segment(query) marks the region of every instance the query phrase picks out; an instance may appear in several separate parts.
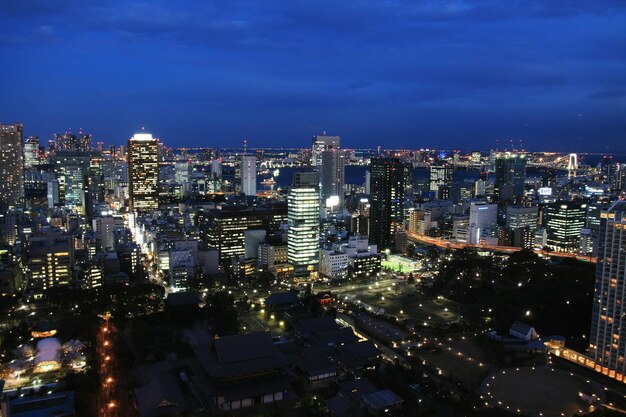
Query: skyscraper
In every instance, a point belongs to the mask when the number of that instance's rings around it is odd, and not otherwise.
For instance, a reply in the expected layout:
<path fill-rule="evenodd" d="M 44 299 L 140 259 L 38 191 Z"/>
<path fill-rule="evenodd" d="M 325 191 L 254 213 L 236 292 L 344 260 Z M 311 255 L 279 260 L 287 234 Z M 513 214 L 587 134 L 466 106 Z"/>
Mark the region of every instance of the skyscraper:
<path fill-rule="evenodd" d="M 23 142 L 23 126 L 20 122 L 16 124 L 0 124 L 0 206 L 9 207 L 18 205 L 23 193 L 23 173 L 24 167 Z"/>
<path fill-rule="evenodd" d="M 303 172 L 294 174 L 294 183 L 288 194 L 288 261 L 294 265 L 294 271 L 296 275 L 307 275 L 316 270 L 319 261 L 320 237 L 319 182 L 319 177 L 317 173 Z"/>
<path fill-rule="evenodd" d="M 429 172 L 429 190 L 431 191 L 438 192 L 440 186 L 445 185 L 451 185 L 453 175 L 454 167 L 446 162 L 442 162 L 444 163 L 430 165 Z"/>
<path fill-rule="evenodd" d="M 578 251 L 579 247 L 581 229 L 585 226 L 587 205 L 574 202 L 556 202 L 545 207 L 545 224 L 547 236 L 547 245 L 552 249 L 557 251 L 574 253 Z"/>
<path fill-rule="evenodd" d="M 26 140 L 24 144 L 24 158 L 25 168 L 32 168 L 40 163 L 39 150 L 40 145 L 39 142 L 39 138 L 35 136 L 29 136 Z"/>
<path fill-rule="evenodd" d="M 408 169 L 407 165 L 396 158 L 388 158 L 378 157 L 371 160 L 370 191 L 369 241 L 381 248 L 389 247 L 393 242 L 396 229 L 400 227 L 403 217 L 404 196 L 406 173 Z"/>
<path fill-rule="evenodd" d="M 130 209 L 136 211 L 145 211 L 158 209 L 159 182 L 159 166 L 158 162 L 159 152 L 159 142 L 148 133 L 137 133 L 128 141 L 128 166 Z"/>
<path fill-rule="evenodd" d="M 313 136 L 312 141 L 312 150 L 311 159 L 313 167 L 319 168 L 322 162 L 321 154 L 324 150 L 331 149 L 338 149 L 340 146 L 340 136 L 329 136 L 325 135 L 319 135 Z"/>
<path fill-rule="evenodd" d="M 322 204 L 328 211 L 339 211 L 343 208 L 345 175 L 345 153 L 341 150 L 334 148 L 321 151 L 320 181 L 321 185 L 321 194 Z"/>
<path fill-rule="evenodd" d="M 90 134 L 85 134 L 81 129 L 78 134 L 79 135 L 75 135 L 70 132 L 66 132 L 62 135 L 58 134 L 55 134 L 55 151 L 88 151 L 92 150 L 92 138 Z"/>
<path fill-rule="evenodd" d="M 508 201 L 524 196 L 526 172 L 526 160 L 524 155 L 506 152 L 498 156 L 495 161 L 495 185 L 494 189 L 495 193 L 501 202 Z"/>
<path fill-rule="evenodd" d="M 256 156 L 242 155 L 236 169 L 236 191 L 244 194 L 247 196 L 256 196 L 256 163 L 257 161 Z"/>
<path fill-rule="evenodd" d="M 98 151 L 57 151 L 51 158 L 52 168 L 58 187 L 58 203 L 71 209 L 80 215 L 85 214 L 91 217 L 96 213 L 95 206 L 104 199 L 104 189 L 102 163 L 102 153 Z"/>
<path fill-rule="evenodd" d="M 594 298 L 590 337 L 589 354 L 595 361 L 595 369 L 604 374 L 622 381 L 626 372 L 626 330 L 623 325 L 625 296 L 624 291 L 626 284 L 626 250 L 626 201 L 618 200 L 611 205 L 608 210 L 601 212 L 601 226 Z"/>
<path fill-rule="evenodd" d="M 497 226 L 497 205 L 493 204 L 472 204 L 470 207 L 469 225 L 470 235 L 469 243 L 475 244 L 479 244 L 481 239 L 495 234 Z"/>

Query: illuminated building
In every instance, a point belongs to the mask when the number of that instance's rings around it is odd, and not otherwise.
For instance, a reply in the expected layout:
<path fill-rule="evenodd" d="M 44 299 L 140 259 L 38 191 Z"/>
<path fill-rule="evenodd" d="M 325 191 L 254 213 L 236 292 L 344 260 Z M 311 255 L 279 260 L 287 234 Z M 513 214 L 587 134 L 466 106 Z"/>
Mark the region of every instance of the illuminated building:
<path fill-rule="evenodd" d="M 234 257 L 244 257 L 246 252 L 245 243 L 245 235 L 247 230 L 264 230 L 269 234 L 273 233 L 279 229 L 281 223 L 285 222 L 287 218 L 286 206 L 278 204 L 269 208 L 253 208 L 232 206 L 211 210 L 205 218 L 199 221 L 203 239 L 209 246 L 218 249 L 220 264 L 230 263 Z"/>
<path fill-rule="evenodd" d="M 492 235 L 496 232 L 497 224 L 497 205 L 493 204 L 472 204 L 470 207 L 469 228 L 470 238 L 468 243 L 476 244 L 480 243 L 481 239 Z"/>
<path fill-rule="evenodd" d="M 67 132 L 61 135 L 55 133 L 55 151 L 79 151 L 86 152 L 92 150 L 92 138 L 90 134 L 84 134 L 81 129 L 77 135 Z"/>
<path fill-rule="evenodd" d="M 508 206 L 506 210 L 506 227 L 512 230 L 520 228 L 528 227 L 534 231 L 538 225 L 538 207 L 536 206 L 529 207 L 517 206 Z"/>
<path fill-rule="evenodd" d="M 336 148 L 326 149 L 321 152 L 321 164 L 319 168 L 321 191 L 321 200 L 322 204 L 328 211 L 337 212 L 342 210 L 344 201 L 345 165 L 346 156 L 345 152 Z"/>
<path fill-rule="evenodd" d="M 545 207 L 545 224 L 547 236 L 547 246 L 556 251 L 576 253 L 579 250 L 581 229 L 585 227 L 586 213 L 587 208 L 586 204 L 571 202 L 556 202 Z"/>
<path fill-rule="evenodd" d="M 58 204 L 65 206 L 79 214 L 91 217 L 95 215 L 95 208 L 98 203 L 104 200 L 104 186 L 102 166 L 102 153 L 98 151 L 60 151 L 55 153 L 51 159 L 52 167 L 58 186 L 58 196 L 56 192 L 56 185 L 48 183 L 48 199 L 53 205 Z"/>
<path fill-rule="evenodd" d="M 370 190 L 370 196 L 369 241 L 381 248 L 392 246 L 395 230 L 401 226 L 403 219 L 404 196 L 406 175 L 409 167 L 396 158 L 385 158 L 380 157 L 371 159 Z"/>
<path fill-rule="evenodd" d="M 130 207 L 131 211 L 148 211 L 158 209 L 159 181 L 159 142 L 148 133 L 137 133 L 128 142 L 128 167 L 129 187 Z"/>
<path fill-rule="evenodd" d="M 248 196 L 256 196 L 256 156 L 252 156 L 242 155 L 236 167 L 235 180 L 235 189 L 238 193 L 242 193 Z"/>
<path fill-rule="evenodd" d="M 429 190 L 431 191 L 438 192 L 440 187 L 444 185 L 450 185 L 452 181 L 453 174 L 454 168 L 453 166 L 444 162 L 440 164 L 434 164 L 430 165 L 429 172 Z"/>
<path fill-rule="evenodd" d="M 23 147 L 22 143 L 23 139 L 23 125 L 20 123 L 16 124 L 0 124 L 0 206 L 11 207 L 18 206 L 23 193 L 23 178 L 24 164 Z"/>
<path fill-rule="evenodd" d="M 35 136 L 31 136 L 26 139 L 24 146 L 24 160 L 25 168 L 32 168 L 39 164 L 40 164 L 40 149 L 39 138 Z"/>
<path fill-rule="evenodd" d="M 296 275 L 305 275 L 316 270 L 319 260 L 320 219 L 319 200 L 320 196 L 319 187 L 319 176 L 315 173 L 295 173 L 294 178 L 294 183 L 288 194 L 288 261 L 294 265 Z"/>
<path fill-rule="evenodd" d="M 500 201 L 507 201 L 524 196 L 526 172 L 526 159 L 524 155 L 516 154 L 512 154 L 507 152 L 499 155 L 495 160 L 495 183 L 494 192 Z"/>
<path fill-rule="evenodd" d="M 50 288 L 69 285 L 72 280 L 72 270 L 74 263 L 74 240 L 72 236 L 59 233 L 44 235 L 34 235 L 30 237 L 28 241 L 27 258 L 27 270 L 28 288 L 32 290 L 45 290 Z"/>
<path fill-rule="evenodd" d="M 589 350 L 589 356 L 595 360 L 595 370 L 621 381 L 626 371 L 626 335 L 623 324 L 626 280 L 626 224 L 626 201 L 618 200 L 602 213 L 595 287 Z"/>
<path fill-rule="evenodd" d="M 266 267 L 270 270 L 274 270 L 275 265 L 287 263 L 288 259 L 288 245 L 275 245 L 267 243 L 261 243 L 258 248 L 258 261 L 259 265 Z"/>
<path fill-rule="evenodd" d="M 311 159 L 313 167 L 318 168 L 322 165 L 322 151 L 330 149 L 339 149 L 340 143 L 340 136 L 329 136 L 325 135 L 319 135 L 313 136 L 312 141 L 312 148 Z"/>

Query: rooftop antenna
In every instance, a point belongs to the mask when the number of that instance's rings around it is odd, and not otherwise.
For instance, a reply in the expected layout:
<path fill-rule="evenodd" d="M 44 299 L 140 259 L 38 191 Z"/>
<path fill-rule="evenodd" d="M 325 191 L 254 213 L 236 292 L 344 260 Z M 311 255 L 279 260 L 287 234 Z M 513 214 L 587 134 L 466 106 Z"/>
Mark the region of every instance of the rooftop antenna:
<path fill-rule="evenodd" d="M 247 155 L 247 139 L 244 138 L 243 140 L 244 154 L 245 155 Z"/>

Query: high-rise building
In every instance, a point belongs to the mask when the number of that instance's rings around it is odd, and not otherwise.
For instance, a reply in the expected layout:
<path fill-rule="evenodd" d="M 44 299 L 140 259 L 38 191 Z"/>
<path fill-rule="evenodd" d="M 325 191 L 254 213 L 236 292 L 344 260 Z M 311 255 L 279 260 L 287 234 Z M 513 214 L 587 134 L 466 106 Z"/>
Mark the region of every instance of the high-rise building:
<path fill-rule="evenodd" d="M 327 149 L 321 152 L 320 180 L 321 186 L 321 196 L 322 204 L 328 211 L 339 212 L 343 208 L 344 200 L 345 168 L 345 152 L 335 148 Z"/>
<path fill-rule="evenodd" d="M 40 149 L 39 138 L 36 136 L 29 136 L 26 140 L 24 144 L 24 160 L 25 168 L 32 168 L 40 163 Z"/>
<path fill-rule="evenodd" d="M 86 152 L 92 150 L 92 138 L 90 134 L 86 134 L 81 131 L 77 135 L 67 132 L 63 134 L 55 134 L 55 151 L 79 151 Z"/>
<path fill-rule="evenodd" d="M 242 155 L 237 165 L 235 174 L 236 180 L 235 188 L 237 192 L 245 194 L 247 196 L 256 196 L 256 178 L 257 170 L 256 163 L 257 161 L 256 156 Z"/>
<path fill-rule="evenodd" d="M 288 194 L 288 260 L 294 267 L 294 274 L 299 275 L 306 275 L 316 270 L 319 262 L 320 236 L 320 218 L 319 201 L 320 197 L 319 186 L 319 178 L 318 173 L 302 172 L 294 174 L 294 183 Z"/>
<path fill-rule="evenodd" d="M 439 187 L 443 185 L 450 185 L 452 181 L 454 166 L 444 162 L 443 163 L 430 165 L 429 172 L 429 190 L 437 193 L 439 191 Z"/>
<path fill-rule="evenodd" d="M 409 169 L 407 165 L 396 158 L 377 157 L 371 159 L 370 190 L 369 241 L 381 248 L 386 248 L 393 244 L 396 229 L 401 227 L 403 219 L 404 196 L 406 173 Z"/>
<path fill-rule="evenodd" d="M 611 184 L 615 176 L 618 166 L 617 164 L 610 155 L 605 155 L 602 159 L 600 163 L 600 169 L 601 173 L 602 181 L 607 184 Z"/>
<path fill-rule="evenodd" d="M 538 207 L 536 206 L 527 207 L 519 206 L 508 206 L 506 210 L 506 228 L 513 230 L 521 228 L 528 227 L 534 231 L 538 226 Z"/>
<path fill-rule="evenodd" d="M 58 182 L 58 203 L 67 207 L 81 215 L 85 214 L 90 217 L 96 214 L 95 209 L 96 205 L 104 200 L 104 186 L 102 164 L 102 153 L 98 151 L 58 151 L 51 157 L 52 169 L 55 177 Z"/>
<path fill-rule="evenodd" d="M 220 159 L 215 159 L 211 161 L 210 166 L 210 170 L 214 177 L 217 178 L 221 178 L 222 176 L 222 160 Z"/>
<path fill-rule="evenodd" d="M 573 253 L 578 252 L 580 243 L 580 236 L 581 230 L 585 225 L 587 205 L 574 202 L 556 202 L 545 207 L 545 225 L 547 236 L 547 246 L 556 251 Z"/>
<path fill-rule="evenodd" d="M 312 150 L 311 159 L 313 167 L 319 168 L 322 163 L 321 153 L 325 150 L 332 149 L 339 149 L 340 145 L 340 136 L 328 136 L 324 134 L 320 135 L 313 136 L 312 141 Z"/>
<path fill-rule="evenodd" d="M 59 233 L 52 233 L 45 235 L 34 235 L 29 238 L 27 249 L 27 268 L 28 288 L 37 291 L 45 290 L 50 288 L 69 285 L 72 280 L 72 270 L 74 263 L 74 238 L 70 235 Z"/>
<path fill-rule="evenodd" d="M 617 167 L 616 172 L 614 178 L 614 191 L 622 191 L 626 190 L 626 163 L 621 163 L 617 165 Z"/>
<path fill-rule="evenodd" d="M 117 236 L 124 232 L 124 219 L 120 216 L 105 216 L 101 217 L 93 218 L 93 229 L 99 239 L 100 245 L 100 249 L 102 252 L 113 251 L 116 249 L 117 243 Z"/>
<path fill-rule="evenodd" d="M 287 219 L 287 207 L 282 203 L 271 207 L 255 208 L 251 209 L 243 206 L 227 206 L 220 209 L 212 209 L 207 214 L 201 213 L 199 222 L 202 238 L 209 246 L 218 250 L 219 264 L 228 264 L 234 258 L 245 256 L 246 252 L 245 242 L 246 230 L 264 230 L 269 235 L 279 230 L 281 223 L 285 223 Z"/>
<path fill-rule="evenodd" d="M 624 248 L 626 244 L 626 201 L 618 200 L 602 213 L 595 287 L 590 338 L 589 355 L 595 362 L 595 370 L 623 382 L 626 372 L 626 329 L 623 325 L 625 299 L 624 294 L 626 283 L 626 252 Z"/>
<path fill-rule="evenodd" d="M 501 202 L 513 200 L 518 197 L 523 197 L 525 189 L 526 167 L 526 157 L 522 154 L 514 154 L 506 152 L 498 156 L 495 160 L 495 185 L 494 189 L 495 193 Z"/>
<path fill-rule="evenodd" d="M 23 194 L 23 173 L 24 169 L 23 140 L 23 126 L 20 122 L 16 124 L 0 124 L 0 206 L 10 207 L 19 205 L 20 199 Z"/>
<path fill-rule="evenodd" d="M 147 133 L 137 133 L 128 142 L 128 166 L 130 209 L 136 211 L 145 211 L 158 209 L 159 183 L 159 144 L 157 139 L 153 138 L 151 134 Z"/>
<path fill-rule="evenodd" d="M 474 244 L 478 244 L 482 238 L 494 235 L 497 228 L 497 216 L 498 212 L 496 204 L 472 204 L 470 207 L 469 228 L 470 236 L 470 243 Z"/>

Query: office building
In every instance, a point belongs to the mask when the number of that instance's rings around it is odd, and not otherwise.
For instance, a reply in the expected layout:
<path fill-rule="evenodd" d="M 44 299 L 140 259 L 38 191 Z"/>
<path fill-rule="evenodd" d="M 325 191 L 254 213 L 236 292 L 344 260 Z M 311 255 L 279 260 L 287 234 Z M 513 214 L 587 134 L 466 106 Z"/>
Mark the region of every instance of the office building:
<path fill-rule="evenodd" d="M 369 241 L 381 248 L 386 248 L 393 244 L 396 229 L 402 227 L 404 207 L 404 197 L 406 174 L 409 169 L 407 165 L 396 158 L 387 158 L 379 157 L 371 159 L 370 192 Z"/>
<path fill-rule="evenodd" d="M 454 166 L 444 162 L 443 163 L 430 165 L 429 172 L 429 190 L 435 192 L 437 196 L 440 186 L 446 185 L 450 185 L 452 181 L 453 176 Z"/>
<path fill-rule="evenodd" d="M 475 244 L 479 244 L 483 238 L 492 236 L 496 233 L 497 225 L 497 204 L 472 204 L 470 207 L 469 228 L 470 236 L 470 243 Z"/>
<path fill-rule="evenodd" d="M 495 160 L 495 186 L 494 191 L 500 202 L 510 201 L 524 196 L 526 172 L 526 159 L 524 155 L 520 154 L 514 154 L 507 152 L 497 156 Z"/>
<path fill-rule="evenodd" d="M 27 254 L 27 285 L 29 289 L 37 292 L 51 288 L 70 285 L 72 278 L 72 271 L 74 264 L 74 238 L 70 235 L 64 234 L 56 231 L 45 235 L 34 234 L 28 239 Z"/>
<path fill-rule="evenodd" d="M 128 167 L 129 187 L 130 207 L 131 211 L 148 211 L 158 209 L 159 183 L 159 142 L 148 133 L 140 133 L 134 135 L 128 142 Z"/>
<path fill-rule="evenodd" d="M 235 180 L 235 188 L 236 192 L 245 194 L 247 196 L 256 196 L 256 182 L 257 184 L 256 176 L 257 172 L 256 167 L 256 156 L 242 155 L 236 167 Z"/>
<path fill-rule="evenodd" d="M 90 217 L 97 215 L 96 206 L 104 200 L 103 158 L 101 151 L 57 151 L 51 158 L 52 169 L 58 185 L 58 198 L 59 204 L 81 215 L 86 215 Z M 51 191 L 49 183 L 48 194 Z"/>
<path fill-rule="evenodd" d="M 288 194 L 288 260 L 295 267 L 294 274 L 300 276 L 307 275 L 316 270 L 319 260 L 320 239 L 319 178 L 317 173 L 304 172 L 294 174 L 294 183 Z"/>
<path fill-rule="evenodd" d="M 224 265 L 232 262 L 233 258 L 246 257 L 246 230 L 264 230 L 268 236 L 279 230 L 281 224 L 287 222 L 287 207 L 283 204 L 277 204 L 270 207 L 250 208 L 238 206 L 227 206 L 220 209 L 210 210 L 200 223 L 201 237 L 209 246 L 218 250 L 219 264 Z"/>
<path fill-rule="evenodd" d="M 257 256 L 259 265 L 266 268 L 271 271 L 275 270 L 275 265 L 287 263 L 288 259 L 288 246 L 283 244 L 279 245 L 272 244 L 268 243 L 261 243 L 258 248 L 258 252 Z"/>
<path fill-rule="evenodd" d="M 24 162 L 25 168 L 30 169 L 41 163 L 40 160 L 40 149 L 39 138 L 35 136 L 29 136 L 26 140 L 24 144 Z"/>
<path fill-rule="evenodd" d="M 214 178 L 218 178 L 218 179 L 222 177 L 223 168 L 222 167 L 222 160 L 220 159 L 215 159 L 211 161 L 210 166 L 210 170 L 214 177 Z"/>
<path fill-rule="evenodd" d="M 618 162 L 614 161 L 612 156 L 607 155 L 602 158 L 600 164 L 600 168 L 601 178 L 604 184 L 609 184 L 613 188 L 619 167 Z"/>
<path fill-rule="evenodd" d="M 0 207 L 6 208 L 18 206 L 23 195 L 23 173 L 24 169 L 23 142 L 23 125 L 20 123 L 16 124 L 0 124 Z"/>
<path fill-rule="evenodd" d="M 331 249 L 320 249 L 320 266 L 319 271 L 322 276 L 329 278 L 346 278 L 348 273 L 348 254 Z"/>
<path fill-rule="evenodd" d="M 575 202 L 556 202 L 545 207 L 545 225 L 547 237 L 547 246 L 556 251 L 576 253 L 579 249 L 581 229 L 585 227 L 587 205 Z"/>
<path fill-rule="evenodd" d="M 340 145 L 340 136 L 329 136 L 325 135 L 319 135 L 313 136 L 312 141 L 312 149 L 311 158 L 312 166 L 319 169 L 322 163 L 322 159 L 321 155 L 324 150 L 335 149 L 339 149 Z"/>
<path fill-rule="evenodd" d="M 86 134 L 81 131 L 76 135 L 70 132 L 66 132 L 62 134 L 55 134 L 55 144 L 54 148 L 55 152 L 60 151 L 72 151 L 87 152 L 92 150 L 92 138 L 90 134 Z"/>
<path fill-rule="evenodd" d="M 334 148 L 328 149 L 321 152 L 320 178 L 321 190 L 321 202 L 327 211 L 332 212 L 337 212 L 343 210 L 344 200 L 345 166 L 345 161 L 346 155 L 344 151 Z"/>
<path fill-rule="evenodd" d="M 602 213 L 595 287 L 590 338 L 589 355 L 595 362 L 594 366 L 595 370 L 623 382 L 626 371 L 626 334 L 623 326 L 626 278 L 626 252 L 624 248 L 626 244 L 626 201 L 618 200 Z"/>
<path fill-rule="evenodd" d="M 112 251 L 116 249 L 118 241 L 118 237 L 125 232 L 124 219 L 120 216 L 106 216 L 104 217 L 98 217 L 93 219 L 93 231 L 96 233 L 100 243 L 100 248 L 101 252 Z"/>
<path fill-rule="evenodd" d="M 528 227 L 534 231 L 538 226 L 538 207 L 536 206 L 527 207 L 519 206 L 508 206 L 506 210 L 506 228 L 513 230 L 521 228 Z"/>
<path fill-rule="evenodd" d="M 597 256 L 598 243 L 601 225 L 601 212 L 605 210 L 610 206 L 605 201 L 599 200 L 601 201 L 593 201 L 587 204 L 587 208 L 585 226 L 583 230 L 588 230 L 581 234 L 581 241 L 584 237 L 585 242 L 581 243 L 581 254 L 590 254 L 594 256 Z M 582 249 L 583 243 L 585 247 Z"/>

